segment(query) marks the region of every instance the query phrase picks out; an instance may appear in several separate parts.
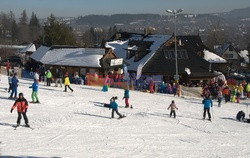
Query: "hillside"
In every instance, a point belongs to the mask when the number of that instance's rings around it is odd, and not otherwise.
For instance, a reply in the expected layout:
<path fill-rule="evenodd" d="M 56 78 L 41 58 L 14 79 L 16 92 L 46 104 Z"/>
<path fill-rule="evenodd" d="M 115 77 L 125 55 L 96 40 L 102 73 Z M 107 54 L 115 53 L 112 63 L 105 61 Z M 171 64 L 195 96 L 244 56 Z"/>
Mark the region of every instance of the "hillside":
<path fill-rule="evenodd" d="M 238 104 L 232 103 L 222 104 L 221 108 L 216 107 L 217 103 L 215 100 L 212 115 L 212 122 L 201 119 L 203 109 L 200 98 L 178 97 L 165 94 L 152 94 L 135 91 L 130 91 L 130 102 L 135 109 L 124 109 L 123 90 L 119 89 L 110 88 L 108 92 L 102 92 L 101 87 L 83 86 L 71 84 L 75 92 L 63 92 L 63 88 L 57 87 L 47 87 L 40 83 L 40 87 L 38 95 L 42 104 L 30 104 L 27 114 L 31 126 L 34 130 L 23 127 L 18 127 L 17 130 L 13 130 L 17 117 L 16 110 L 11 114 L 10 109 L 14 101 L 9 99 L 9 95 L 5 90 L 8 86 L 7 77 L 1 74 L 0 89 L 0 157 L 80 157 L 139 158 L 151 157 L 164 158 L 195 157 L 199 158 L 203 157 L 210 158 L 218 157 L 225 158 L 233 158 L 238 157 L 245 158 L 250 157 L 249 146 L 249 124 L 236 121 L 235 116 L 240 109 L 246 111 L 246 103 L 250 100 L 245 100 Z M 116 114 L 114 119 L 110 119 L 111 111 L 107 108 L 103 108 L 103 103 L 108 103 L 111 96 L 118 96 L 119 112 L 126 115 L 128 117 L 118 120 Z M 27 88 L 32 84 L 32 81 L 25 79 L 20 79 L 18 91 L 23 92 L 28 101 L 31 101 L 31 89 Z M 172 100 L 175 100 L 178 108 L 177 115 L 177 119 L 169 118 L 169 112 L 167 108 Z"/>

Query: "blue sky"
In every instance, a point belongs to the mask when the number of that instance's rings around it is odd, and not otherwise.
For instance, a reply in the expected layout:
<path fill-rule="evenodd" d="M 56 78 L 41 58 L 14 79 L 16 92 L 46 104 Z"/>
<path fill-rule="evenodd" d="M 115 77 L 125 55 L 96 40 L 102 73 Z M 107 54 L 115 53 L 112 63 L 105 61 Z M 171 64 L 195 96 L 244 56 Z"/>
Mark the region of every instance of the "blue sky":
<path fill-rule="evenodd" d="M 184 13 L 207 13 L 229 11 L 233 9 L 241 8 L 250 7 L 250 0 L 0 0 L 0 12 L 8 12 L 12 10 L 18 18 L 22 10 L 26 9 L 29 17 L 33 11 L 41 18 L 48 17 L 52 13 L 56 16 L 60 16 L 67 17 L 84 15 L 93 14 L 103 14 L 107 15 L 119 13 L 148 13 L 165 14 L 165 9 L 177 9 L 181 8 L 184 9 Z"/>

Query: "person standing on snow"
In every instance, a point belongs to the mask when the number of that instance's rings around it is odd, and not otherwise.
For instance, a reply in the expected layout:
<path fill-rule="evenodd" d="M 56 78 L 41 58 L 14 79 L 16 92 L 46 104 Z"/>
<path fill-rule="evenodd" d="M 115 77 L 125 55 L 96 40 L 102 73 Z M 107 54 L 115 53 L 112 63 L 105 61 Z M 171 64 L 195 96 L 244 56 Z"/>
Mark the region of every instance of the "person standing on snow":
<path fill-rule="evenodd" d="M 47 80 L 47 86 L 50 86 L 52 81 L 52 72 L 51 74 L 50 70 L 47 70 L 46 76 Z"/>
<path fill-rule="evenodd" d="M 7 76 L 11 75 L 10 74 L 10 64 L 9 60 L 7 60 L 6 65 Z"/>
<path fill-rule="evenodd" d="M 11 98 L 12 100 L 13 96 L 14 93 L 15 97 L 14 98 L 17 99 L 17 89 L 19 80 L 16 78 L 16 74 L 14 74 L 14 76 L 12 78 L 12 90 L 11 94 L 9 98 Z"/>
<path fill-rule="evenodd" d="M 204 104 L 204 108 L 203 119 L 204 120 L 206 116 L 206 111 L 208 114 L 209 119 L 211 122 L 211 118 L 210 109 L 213 105 L 213 104 L 212 100 L 208 97 L 207 97 L 201 102 Z"/>
<path fill-rule="evenodd" d="M 17 107 L 18 116 L 17 121 L 17 126 L 19 126 L 21 121 L 22 115 L 23 115 L 25 122 L 26 126 L 29 127 L 28 120 L 26 113 L 28 108 L 28 104 L 27 100 L 23 97 L 23 93 L 19 93 L 19 97 L 15 102 L 12 107 L 10 111 L 12 113 L 15 108 Z"/>
<path fill-rule="evenodd" d="M 12 78 L 13 76 L 11 72 L 9 77 L 8 75 L 8 79 L 9 87 L 8 92 L 9 94 L 12 89 Z"/>
<path fill-rule="evenodd" d="M 221 90 L 219 90 L 218 93 L 218 107 L 221 107 L 221 103 L 222 101 L 223 95 Z"/>
<path fill-rule="evenodd" d="M 124 90 L 124 95 L 123 100 L 125 97 L 125 108 L 129 108 L 129 96 L 130 98 L 129 94 L 129 90 L 127 89 Z"/>
<path fill-rule="evenodd" d="M 65 77 L 64 86 L 65 84 L 65 91 L 63 92 L 67 92 L 67 86 L 73 93 L 73 90 L 70 86 L 70 82 L 68 74 L 68 72 L 66 72 Z"/>
<path fill-rule="evenodd" d="M 174 115 L 174 118 L 176 118 L 176 114 L 175 109 L 177 109 L 178 111 L 178 109 L 173 99 L 172 102 L 168 108 L 168 111 L 170 109 L 171 110 L 170 115 L 171 118 L 172 114 Z"/>
<path fill-rule="evenodd" d="M 40 103 L 37 95 L 39 87 L 38 81 L 40 80 L 36 80 L 36 81 L 33 82 L 35 83 L 31 84 L 33 85 L 28 88 L 32 88 L 32 93 L 31 98 L 32 96 L 32 102 L 30 103 Z"/>
<path fill-rule="evenodd" d="M 55 87 L 58 87 L 58 81 L 60 83 L 60 87 L 62 87 L 62 77 L 63 79 L 62 69 L 60 68 L 61 69 L 56 69 L 56 76 L 55 83 Z"/>

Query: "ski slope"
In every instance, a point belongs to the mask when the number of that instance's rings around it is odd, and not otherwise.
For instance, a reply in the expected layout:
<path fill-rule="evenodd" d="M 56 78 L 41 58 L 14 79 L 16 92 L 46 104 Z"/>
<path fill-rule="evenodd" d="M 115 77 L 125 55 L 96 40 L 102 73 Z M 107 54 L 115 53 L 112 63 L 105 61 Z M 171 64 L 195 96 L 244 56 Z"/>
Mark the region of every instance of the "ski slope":
<path fill-rule="evenodd" d="M 27 115 L 31 126 L 34 130 L 24 127 L 18 127 L 16 131 L 12 126 L 16 124 L 17 115 L 15 110 L 11 115 L 10 110 L 15 101 L 8 99 L 9 95 L 5 90 L 8 86 L 7 77 L 2 74 L 0 84 L 0 156 L 7 157 L 63 157 L 128 158 L 178 158 L 182 157 L 213 158 L 246 158 L 250 157 L 250 124 L 235 121 L 235 116 L 240 109 L 247 112 L 246 103 L 250 102 L 248 99 L 239 104 L 233 103 L 222 104 L 221 108 L 216 107 L 218 103 L 214 101 L 212 122 L 206 120 L 202 120 L 203 107 L 199 98 L 176 97 L 166 94 L 152 94 L 134 91 L 130 91 L 130 102 L 135 109 L 127 109 L 122 99 L 124 91 L 120 89 L 109 88 L 109 92 L 101 92 L 102 87 L 83 86 L 71 84 L 75 92 L 63 92 L 64 89 L 60 87 L 47 87 L 40 83 L 40 88 L 38 94 L 41 104 L 29 104 Z M 113 96 L 118 96 L 119 112 L 126 115 L 126 118 L 121 119 L 115 114 L 116 119 L 110 119 L 111 115 L 111 110 L 104 108 L 102 103 L 109 103 L 109 99 Z M 32 81 L 25 79 L 19 79 L 19 84 L 18 91 L 24 93 L 24 97 L 31 102 L 31 89 L 27 88 L 32 84 Z M 167 109 L 173 98 L 178 108 L 176 119 L 169 117 L 169 112 Z"/>

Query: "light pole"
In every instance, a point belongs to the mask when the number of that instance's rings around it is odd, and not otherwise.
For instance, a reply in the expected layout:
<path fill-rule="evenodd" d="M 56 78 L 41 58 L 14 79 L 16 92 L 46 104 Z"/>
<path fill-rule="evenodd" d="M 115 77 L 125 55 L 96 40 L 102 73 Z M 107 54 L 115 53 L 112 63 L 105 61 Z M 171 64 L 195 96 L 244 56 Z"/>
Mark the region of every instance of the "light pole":
<path fill-rule="evenodd" d="M 178 62 L 177 58 L 178 59 L 177 53 L 177 49 L 176 34 L 176 16 L 177 14 L 182 12 L 183 10 L 184 9 L 172 10 L 168 10 L 170 9 L 166 10 L 166 12 L 174 15 L 174 33 L 175 47 L 175 56 L 176 70 L 176 74 L 174 76 L 175 81 L 178 81 L 179 80 L 178 69 Z"/>

